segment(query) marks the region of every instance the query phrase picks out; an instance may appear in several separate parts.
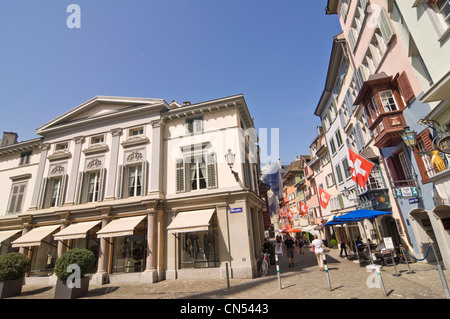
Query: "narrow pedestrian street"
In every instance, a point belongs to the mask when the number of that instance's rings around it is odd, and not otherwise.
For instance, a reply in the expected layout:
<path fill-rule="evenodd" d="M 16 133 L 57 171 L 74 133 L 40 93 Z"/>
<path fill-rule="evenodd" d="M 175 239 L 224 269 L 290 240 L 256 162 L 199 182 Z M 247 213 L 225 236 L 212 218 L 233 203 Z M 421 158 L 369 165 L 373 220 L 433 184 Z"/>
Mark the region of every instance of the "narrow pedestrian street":
<path fill-rule="evenodd" d="M 382 299 L 445 299 L 443 287 L 436 266 L 432 264 L 417 263 L 409 264 L 414 273 L 408 274 L 408 268 L 406 264 L 397 265 L 397 271 L 400 276 L 395 276 L 395 266 L 383 267 L 381 273 L 387 295 L 385 298 L 381 289 L 376 287 L 375 272 L 367 272 L 366 267 L 360 267 L 359 263 L 339 257 L 339 249 L 330 249 L 326 254 L 332 291 L 329 290 L 326 273 L 319 271 L 314 253 L 307 247 L 304 255 L 300 255 L 297 247 L 295 252 L 294 267 L 289 267 L 286 255 L 280 256 L 281 290 L 278 282 L 275 265 L 270 266 L 268 276 L 251 279 L 230 279 L 230 288 L 227 288 L 227 279 L 197 280 L 166 280 L 152 284 L 125 285 L 109 284 L 102 286 L 91 286 L 86 299 L 237 299 Z M 22 296 L 10 299 L 53 299 L 54 286 L 24 286 Z M 450 278 L 450 271 L 444 270 L 446 278 Z"/>

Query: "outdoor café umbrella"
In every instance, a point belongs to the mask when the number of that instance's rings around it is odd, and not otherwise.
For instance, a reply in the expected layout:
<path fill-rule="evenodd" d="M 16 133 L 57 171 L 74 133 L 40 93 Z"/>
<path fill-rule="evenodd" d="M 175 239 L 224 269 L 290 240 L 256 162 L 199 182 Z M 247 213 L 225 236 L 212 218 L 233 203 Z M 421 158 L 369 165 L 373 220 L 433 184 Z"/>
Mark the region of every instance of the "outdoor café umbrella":
<path fill-rule="evenodd" d="M 363 224 L 363 220 L 368 219 L 372 219 L 383 215 L 392 214 L 392 212 L 384 211 L 380 211 L 364 209 L 359 209 L 337 217 L 332 220 L 323 226 L 330 226 L 335 225 L 344 224 L 348 222 L 361 222 L 361 227 L 363 228 L 365 239 L 368 244 L 367 236 L 365 228 Z M 370 255 L 370 246 L 368 246 L 369 250 L 369 256 L 373 265 L 373 259 Z"/>

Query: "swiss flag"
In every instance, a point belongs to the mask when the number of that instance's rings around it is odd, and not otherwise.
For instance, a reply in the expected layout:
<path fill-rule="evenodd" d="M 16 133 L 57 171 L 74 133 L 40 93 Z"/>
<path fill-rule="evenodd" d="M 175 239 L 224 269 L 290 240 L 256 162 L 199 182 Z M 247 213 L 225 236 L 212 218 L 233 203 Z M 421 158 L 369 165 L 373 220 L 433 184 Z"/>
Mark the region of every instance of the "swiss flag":
<path fill-rule="evenodd" d="M 370 175 L 372 169 L 374 164 L 363 157 L 359 155 L 350 149 L 349 150 L 349 158 L 352 163 L 351 167 L 352 179 L 361 187 L 365 187 Z"/>
<path fill-rule="evenodd" d="M 302 216 L 305 216 L 308 210 L 308 206 L 306 204 L 301 201 L 299 203 L 299 210 Z"/>
<path fill-rule="evenodd" d="M 328 206 L 331 195 L 326 192 L 320 187 L 318 187 L 318 193 L 321 207 L 325 209 Z"/>
<path fill-rule="evenodd" d="M 294 212 L 292 212 L 289 208 L 288 211 L 288 219 L 291 220 L 292 220 L 293 216 L 294 216 Z"/>

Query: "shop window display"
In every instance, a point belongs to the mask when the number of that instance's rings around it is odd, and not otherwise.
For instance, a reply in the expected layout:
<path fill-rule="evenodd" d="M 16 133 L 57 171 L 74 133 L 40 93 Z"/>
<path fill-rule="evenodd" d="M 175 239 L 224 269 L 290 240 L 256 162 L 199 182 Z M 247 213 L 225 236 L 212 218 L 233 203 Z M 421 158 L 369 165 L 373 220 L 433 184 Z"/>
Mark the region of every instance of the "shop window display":
<path fill-rule="evenodd" d="M 210 221 L 210 225 L 207 231 L 180 233 L 179 239 L 180 255 L 180 269 L 195 268 L 204 268 L 217 267 L 219 266 L 218 253 L 218 243 L 217 236 L 218 232 L 217 227 L 217 217 L 215 213 Z"/>
<path fill-rule="evenodd" d="M 146 233 L 140 233 L 132 236 L 115 237 L 114 241 L 114 245 L 113 266 L 112 272 L 115 273 L 141 272 L 145 270 L 147 252 L 147 248 Z"/>
<path fill-rule="evenodd" d="M 54 240 L 50 241 L 48 237 L 42 241 L 40 246 L 33 247 L 32 261 L 31 268 L 31 276 L 49 276 L 53 274 L 53 271 L 57 257 L 57 244 L 58 242 Z"/>

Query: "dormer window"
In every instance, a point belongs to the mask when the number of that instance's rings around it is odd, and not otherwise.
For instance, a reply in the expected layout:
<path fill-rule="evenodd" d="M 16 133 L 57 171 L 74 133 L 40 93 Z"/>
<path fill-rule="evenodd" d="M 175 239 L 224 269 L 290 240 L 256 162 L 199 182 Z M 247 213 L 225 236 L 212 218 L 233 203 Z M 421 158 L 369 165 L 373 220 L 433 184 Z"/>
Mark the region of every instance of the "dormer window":
<path fill-rule="evenodd" d="M 186 130 L 186 134 L 198 134 L 203 132 L 203 118 L 192 118 L 194 119 L 190 119 L 186 120 L 185 126 Z"/>

